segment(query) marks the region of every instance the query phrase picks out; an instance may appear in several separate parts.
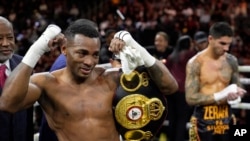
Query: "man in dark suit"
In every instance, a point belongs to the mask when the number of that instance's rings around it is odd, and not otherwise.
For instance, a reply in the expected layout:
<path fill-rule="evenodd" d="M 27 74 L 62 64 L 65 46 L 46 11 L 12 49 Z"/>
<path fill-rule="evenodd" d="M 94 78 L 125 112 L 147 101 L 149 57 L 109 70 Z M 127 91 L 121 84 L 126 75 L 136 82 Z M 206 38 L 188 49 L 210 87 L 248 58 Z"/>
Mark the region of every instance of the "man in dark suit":
<path fill-rule="evenodd" d="M 30 108 L 29 109 L 20 111 L 13 114 L 1 111 L 0 112 L 0 141 L 33 141 L 33 110 L 34 109 Z M 3 71 L 0 71 L 0 81 L 4 81 L 3 78 L 6 78 L 17 65 L 21 62 L 22 58 L 22 57 L 14 53 L 16 45 L 15 44 L 15 40 L 13 28 L 12 24 L 5 18 L 1 16 L 0 17 L 0 67 L 1 67 Z M 1 96 L 3 84 L 0 83 L 0 94 Z"/>

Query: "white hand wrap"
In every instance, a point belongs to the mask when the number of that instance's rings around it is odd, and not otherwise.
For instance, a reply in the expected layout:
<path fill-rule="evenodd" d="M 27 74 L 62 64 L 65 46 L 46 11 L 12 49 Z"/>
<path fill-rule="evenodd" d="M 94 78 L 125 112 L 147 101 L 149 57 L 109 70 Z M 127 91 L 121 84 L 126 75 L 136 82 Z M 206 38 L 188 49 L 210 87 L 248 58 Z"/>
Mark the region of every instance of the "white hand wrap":
<path fill-rule="evenodd" d="M 234 100 L 230 100 L 226 101 L 228 102 L 228 104 L 232 105 L 237 104 L 241 102 L 241 97 L 239 95 L 238 98 Z"/>
<path fill-rule="evenodd" d="M 142 59 L 141 60 L 140 52 L 130 46 L 125 46 L 125 48 L 123 48 L 123 50 L 118 54 L 120 55 L 115 55 L 119 58 L 120 58 L 122 66 L 121 65 L 122 69 L 122 70 L 124 74 L 129 74 L 139 66 L 145 65 L 144 64 L 144 63 Z"/>
<path fill-rule="evenodd" d="M 129 32 L 125 31 L 118 31 L 120 32 L 116 33 L 114 37 L 117 38 L 118 38 L 122 40 L 126 43 L 127 46 L 131 46 L 132 47 L 138 51 L 140 52 L 141 59 L 143 60 L 145 66 L 147 67 L 151 67 L 156 61 L 156 60 L 153 56 L 148 53 L 146 49 L 136 42 L 132 37 Z"/>
<path fill-rule="evenodd" d="M 29 49 L 26 54 L 23 58 L 22 62 L 33 68 L 34 68 L 36 64 L 42 55 L 46 52 L 50 50 L 48 46 L 48 42 L 56 36 L 61 32 L 61 28 L 56 25 L 52 25 L 54 24 L 51 25 L 50 24 L 39 38 Z"/>
<path fill-rule="evenodd" d="M 232 84 L 228 86 L 221 91 L 216 93 L 214 93 L 214 97 L 215 101 L 218 101 L 223 99 L 227 97 L 229 93 L 233 92 L 234 93 L 238 92 L 237 91 L 237 85 L 236 84 Z"/>

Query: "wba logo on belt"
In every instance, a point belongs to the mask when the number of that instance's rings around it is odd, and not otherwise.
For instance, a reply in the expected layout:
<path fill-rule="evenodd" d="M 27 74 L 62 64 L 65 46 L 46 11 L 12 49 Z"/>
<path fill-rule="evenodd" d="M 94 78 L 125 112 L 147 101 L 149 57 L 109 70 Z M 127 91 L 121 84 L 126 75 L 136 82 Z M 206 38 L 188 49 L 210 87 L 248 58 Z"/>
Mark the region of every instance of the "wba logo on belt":
<path fill-rule="evenodd" d="M 116 91 L 116 95 L 113 102 L 115 118 L 117 123 L 117 128 L 125 140 L 138 140 L 138 141 L 151 139 L 157 132 L 163 123 L 166 117 L 167 113 L 167 102 L 164 95 L 160 93 L 159 89 L 156 86 L 150 78 L 149 75 L 144 67 L 139 67 L 131 73 L 127 75 L 121 73 L 120 80 L 120 85 Z"/>

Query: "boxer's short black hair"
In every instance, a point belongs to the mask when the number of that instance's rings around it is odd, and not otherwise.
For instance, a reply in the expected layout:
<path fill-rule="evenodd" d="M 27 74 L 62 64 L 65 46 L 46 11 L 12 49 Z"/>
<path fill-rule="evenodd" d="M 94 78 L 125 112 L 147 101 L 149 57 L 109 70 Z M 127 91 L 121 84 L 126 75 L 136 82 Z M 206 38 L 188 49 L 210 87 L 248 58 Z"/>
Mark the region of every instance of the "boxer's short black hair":
<path fill-rule="evenodd" d="M 78 20 L 77 20 L 70 24 L 68 28 L 66 29 L 64 33 L 66 38 L 75 38 L 73 37 L 77 34 L 81 34 L 87 37 L 94 38 L 99 38 L 98 26 L 92 21 L 87 19 L 80 19 Z"/>
<path fill-rule="evenodd" d="M 232 29 L 229 23 L 225 22 L 218 22 L 214 23 L 210 28 L 209 31 L 209 35 L 213 36 L 215 38 L 219 38 L 224 36 L 233 37 L 234 34 Z"/>

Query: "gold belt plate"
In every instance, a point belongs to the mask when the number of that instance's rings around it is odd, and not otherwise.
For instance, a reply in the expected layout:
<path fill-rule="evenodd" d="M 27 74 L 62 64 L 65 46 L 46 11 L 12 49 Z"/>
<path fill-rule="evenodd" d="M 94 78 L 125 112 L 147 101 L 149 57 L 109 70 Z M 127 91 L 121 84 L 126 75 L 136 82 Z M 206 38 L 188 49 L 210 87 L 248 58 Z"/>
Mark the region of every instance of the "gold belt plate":
<path fill-rule="evenodd" d="M 149 98 L 143 95 L 139 94 L 131 94 L 129 95 L 124 97 L 120 100 L 116 106 L 115 111 L 115 115 L 117 122 L 125 128 L 128 129 L 139 129 L 147 125 L 150 121 L 155 120 L 159 120 L 164 112 L 165 108 L 160 99 L 156 98 Z"/>

